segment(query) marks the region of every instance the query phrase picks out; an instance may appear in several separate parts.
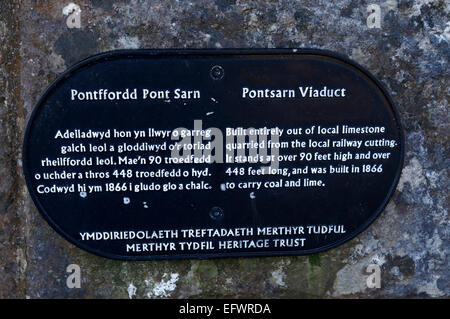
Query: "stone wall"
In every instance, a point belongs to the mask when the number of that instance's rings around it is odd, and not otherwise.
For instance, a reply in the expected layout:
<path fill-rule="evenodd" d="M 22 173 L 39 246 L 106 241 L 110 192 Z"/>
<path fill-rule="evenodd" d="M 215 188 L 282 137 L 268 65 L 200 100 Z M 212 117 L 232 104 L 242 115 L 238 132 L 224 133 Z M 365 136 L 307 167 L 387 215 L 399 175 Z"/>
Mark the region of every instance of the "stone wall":
<path fill-rule="evenodd" d="M 260 297 L 264 298 L 305 297 L 450 297 L 448 192 L 449 146 L 449 79 L 450 3 L 444 0 L 333 0 L 304 1 L 276 0 L 246 1 L 241 0 L 143 1 L 74 0 L 81 10 L 81 28 L 68 28 L 63 9 L 71 1 L 13 0 L 0 3 L 0 298 L 149 298 Z M 327 252 L 309 256 L 137 262 L 114 261 L 92 255 L 71 245 L 47 225 L 34 206 L 27 192 L 21 168 L 21 148 L 24 129 L 34 104 L 47 85 L 71 64 L 88 56 L 109 50 L 129 48 L 232 48 L 304 47 L 327 49 L 346 55 L 365 67 L 381 80 L 391 93 L 404 125 L 406 140 L 405 166 L 399 185 L 387 208 L 371 227 L 347 244 Z M 81 269 L 81 288 L 68 289 L 66 266 L 77 263 Z M 381 288 L 367 288 L 368 264 L 378 264 L 381 268 Z M 369 4 L 377 4 L 380 9 L 379 25 L 367 21 Z"/>

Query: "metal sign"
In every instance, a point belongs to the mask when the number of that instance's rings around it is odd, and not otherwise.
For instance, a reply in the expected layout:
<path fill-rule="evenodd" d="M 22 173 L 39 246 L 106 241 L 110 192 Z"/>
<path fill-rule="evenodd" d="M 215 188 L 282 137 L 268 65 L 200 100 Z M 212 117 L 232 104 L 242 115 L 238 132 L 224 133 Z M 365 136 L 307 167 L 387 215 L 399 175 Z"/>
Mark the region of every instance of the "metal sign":
<path fill-rule="evenodd" d="M 338 246 L 359 234 L 380 214 L 394 191 L 400 175 L 403 159 L 403 140 L 400 122 L 390 98 L 378 81 L 359 65 L 326 50 L 143 50 L 110 52 L 91 57 L 71 67 L 50 86 L 38 101 L 30 118 L 24 141 L 23 164 L 28 189 L 38 209 L 53 228 L 78 247 L 108 258 L 131 260 L 241 256 L 295 255 L 319 252 Z"/>

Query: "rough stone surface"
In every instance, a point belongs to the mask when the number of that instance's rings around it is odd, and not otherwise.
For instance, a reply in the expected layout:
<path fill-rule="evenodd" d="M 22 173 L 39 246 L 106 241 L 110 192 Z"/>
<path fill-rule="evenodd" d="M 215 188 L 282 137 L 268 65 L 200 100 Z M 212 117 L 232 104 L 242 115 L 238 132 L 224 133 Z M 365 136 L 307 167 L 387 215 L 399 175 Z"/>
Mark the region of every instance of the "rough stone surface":
<path fill-rule="evenodd" d="M 367 297 L 450 297 L 449 244 L 449 112 L 450 2 L 443 0 L 388 0 L 246 1 L 240 0 L 142 1 L 73 0 L 81 9 L 81 29 L 68 29 L 63 9 L 70 1 L 13 0 L 0 2 L 0 218 L 0 298 L 149 298 L 256 297 L 269 298 L 300 297 L 348 298 Z M 21 169 L 21 146 L 25 126 L 34 104 L 46 86 L 71 64 L 93 54 L 115 49 L 134 48 L 224 48 L 249 47 L 255 48 L 284 47 L 293 48 L 304 47 L 328 49 L 348 56 L 367 68 L 383 82 L 392 95 L 404 124 L 406 148 L 405 167 L 395 195 L 383 213 L 371 227 L 352 241 L 331 251 L 311 256 L 141 262 L 125 262 L 109 260 L 89 254 L 69 244 L 47 225 L 35 208 L 27 192 Z M 81 288 L 68 289 L 66 266 L 77 263 L 81 268 Z M 367 265 L 376 263 L 381 267 L 381 288 L 367 288 Z M 381 28 L 367 28 L 367 6 L 373 3 L 381 7 Z"/>

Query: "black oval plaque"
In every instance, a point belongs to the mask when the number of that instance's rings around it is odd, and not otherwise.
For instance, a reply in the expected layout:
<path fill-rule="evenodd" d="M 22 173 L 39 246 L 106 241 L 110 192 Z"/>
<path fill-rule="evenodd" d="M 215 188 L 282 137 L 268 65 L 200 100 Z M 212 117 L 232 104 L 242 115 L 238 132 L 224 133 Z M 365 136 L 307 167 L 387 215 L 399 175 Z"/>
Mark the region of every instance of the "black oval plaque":
<path fill-rule="evenodd" d="M 34 108 L 26 131 L 23 153 L 24 174 L 31 196 L 42 215 L 61 235 L 79 247 L 105 257 L 130 260 L 309 254 L 326 250 L 348 241 L 366 228 L 380 214 L 396 187 L 403 163 L 403 140 L 400 122 L 388 95 L 376 79 L 355 63 L 329 52 L 316 50 L 139 50 L 104 53 L 87 59 L 70 68 L 47 89 Z"/>

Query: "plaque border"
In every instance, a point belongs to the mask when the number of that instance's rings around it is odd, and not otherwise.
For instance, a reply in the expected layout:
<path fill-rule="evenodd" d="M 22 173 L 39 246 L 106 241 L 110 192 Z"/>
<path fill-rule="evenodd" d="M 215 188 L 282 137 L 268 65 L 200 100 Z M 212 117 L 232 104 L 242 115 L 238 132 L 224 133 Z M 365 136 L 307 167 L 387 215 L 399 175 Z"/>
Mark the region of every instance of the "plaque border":
<path fill-rule="evenodd" d="M 193 49 L 180 49 L 131 49 L 107 51 L 90 56 L 70 66 L 48 85 L 34 105 L 31 114 L 29 115 L 23 139 L 22 152 L 22 166 L 26 184 L 29 193 L 39 213 L 58 234 L 75 246 L 98 256 L 115 260 L 128 261 L 199 259 L 249 257 L 301 256 L 324 252 L 340 246 L 350 241 L 362 233 L 380 216 L 395 193 L 404 166 L 405 148 L 405 139 L 402 122 L 396 107 L 384 84 L 374 76 L 364 67 L 342 54 L 327 50 L 312 48 L 259 48 Z M 28 139 L 32 124 L 42 104 L 59 83 L 76 71 L 90 64 L 119 57 L 187 57 L 196 55 L 207 56 L 264 56 L 299 56 L 312 55 L 337 60 L 354 68 L 363 74 L 378 87 L 390 106 L 396 123 L 400 141 L 400 159 L 396 174 L 384 200 L 376 211 L 372 213 L 365 223 L 343 238 L 331 244 L 317 248 L 305 250 L 277 251 L 245 251 L 217 253 L 200 253 L 168 255 L 145 255 L 129 256 L 114 254 L 91 248 L 70 236 L 53 221 L 39 201 L 38 196 L 27 186 L 32 185 L 32 179 L 29 174 L 27 157 L 28 153 Z"/>

